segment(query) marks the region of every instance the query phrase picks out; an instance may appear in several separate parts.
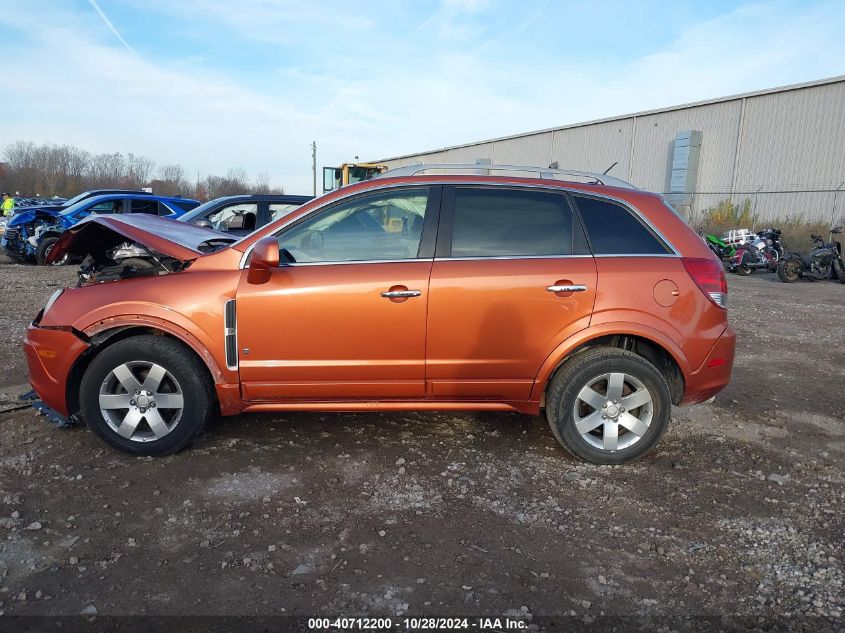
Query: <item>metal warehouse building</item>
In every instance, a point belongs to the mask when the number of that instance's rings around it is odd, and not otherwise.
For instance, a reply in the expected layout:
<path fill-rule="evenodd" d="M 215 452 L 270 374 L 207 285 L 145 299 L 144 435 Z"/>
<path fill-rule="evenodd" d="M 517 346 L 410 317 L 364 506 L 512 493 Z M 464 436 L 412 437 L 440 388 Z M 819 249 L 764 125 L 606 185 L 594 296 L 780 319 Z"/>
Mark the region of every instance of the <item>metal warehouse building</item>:
<path fill-rule="evenodd" d="M 629 181 L 639 188 L 659 192 L 694 222 L 705 210 L 728 198 L 741 206 L 748 199 L 757 224 L 770 219 L 803 216 L 805 220 L 842 221 L 845 216 L 845 76 L 833 78 L 575 124 L 381 160 L 391 167 L 422 163 L 483 163 L 529 165 L 602 172 L 617 162 L 609 174 Z"/>

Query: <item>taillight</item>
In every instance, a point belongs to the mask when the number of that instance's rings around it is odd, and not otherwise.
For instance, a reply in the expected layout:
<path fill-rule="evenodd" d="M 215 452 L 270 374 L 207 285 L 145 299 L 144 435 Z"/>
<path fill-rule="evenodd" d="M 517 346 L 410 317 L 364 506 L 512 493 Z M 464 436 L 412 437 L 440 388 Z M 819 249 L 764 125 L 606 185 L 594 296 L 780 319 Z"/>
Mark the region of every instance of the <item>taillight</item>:
<path fill-rule="evenodd" d="M 683 258 L 683 264 L 690 277 L 704 294 L 715 304 L 720 308 L 727 309 L 727 281 L 722 264 L 714 259 L 706 258 Z"/>

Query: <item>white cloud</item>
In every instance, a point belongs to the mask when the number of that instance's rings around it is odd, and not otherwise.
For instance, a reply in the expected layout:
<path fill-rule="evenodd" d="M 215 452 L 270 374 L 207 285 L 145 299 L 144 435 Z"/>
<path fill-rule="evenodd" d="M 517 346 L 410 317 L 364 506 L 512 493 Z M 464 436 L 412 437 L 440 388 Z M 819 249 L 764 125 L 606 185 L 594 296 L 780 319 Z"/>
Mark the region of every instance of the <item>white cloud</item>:
<path fill-rule="evenodd" d="M 189 0 L 169 4 L 170 16 L 192 14 L 226 27 L 225 37 L 300 52 L 259 85 L 227 70 L 208 68 L 204 50 L 179 62 L 162 55 L 136 57 L 106 34 L 97 15 L 82 16 L 63 7 L 35 10 L 25 1 L 0 8 L 0 21 L 29 32 L 38 42 L 17 52 L 17 59 L 3 70 L 4 85 L 15 87 L 14 97 L 0 102 L 0 144 L 18 139 L 73 143 L 94 151 L 127 151 L 148 155 L 161 163 L 182 162 L 190 173 L 224 172 L 230 167 L 242 167 L 252 174 L 268 172 L 291 193 L 308 193 L 311 186 L 310 141 L 317 140 L 320 165 L 338 164 L 357 155 L 370 159 L 426 150 L 491 137 L 839 74 L 845 54 L 843 8 L 837 2 L 810 6 L 779 3 L 751 5 L 680 31 L 671 43 L 640 57 L 621 62 L 602 54 L 598 30 L 595 49 L 580 55 L 552 57 L 543 42 L 531 40 L 531 29 L 545 17 L 531 14 L 494 32 L 483 18 L 497 7 L 469 0 L 443 5 L 415 30 L 412 22 L 404 32 L 388 28 L 376 17 L 311 4 L 266 2 L 218 3 L 207 0 Z"/>

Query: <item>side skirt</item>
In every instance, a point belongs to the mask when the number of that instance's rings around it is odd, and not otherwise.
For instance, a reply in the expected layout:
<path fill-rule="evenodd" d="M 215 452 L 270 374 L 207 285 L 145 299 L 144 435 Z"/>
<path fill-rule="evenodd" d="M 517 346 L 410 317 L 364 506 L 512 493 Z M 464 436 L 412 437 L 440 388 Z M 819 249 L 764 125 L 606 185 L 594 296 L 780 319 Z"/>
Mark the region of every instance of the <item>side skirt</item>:
<path fill-rule="evenodd" d="M 313 402 L 301 402 L 267 403 L 253 403 L 245 406 L 242 412 L 301 411 L 348 412 L 367 411 L 502 411 L 517 412 L 529 415 L 539 415 L 540 402 L 531 401 L 505 402 L 435 401 L 349 401 L 333 402 L 329 401 Z"/>

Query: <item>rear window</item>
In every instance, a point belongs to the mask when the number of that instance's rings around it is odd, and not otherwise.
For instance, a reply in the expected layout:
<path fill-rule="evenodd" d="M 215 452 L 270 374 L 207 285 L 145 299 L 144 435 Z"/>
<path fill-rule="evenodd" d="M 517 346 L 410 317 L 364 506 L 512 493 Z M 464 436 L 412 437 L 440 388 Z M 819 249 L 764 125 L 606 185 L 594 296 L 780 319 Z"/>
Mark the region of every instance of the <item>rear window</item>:
<path fill-rule="evenodd" d="M 556 193 L 531 191 L 457 188 L 454 193 L 451 257 L 538 256 L 561 256 L 587 253 L 586 245 L 583 234 L 564 196 Z"/>
<path fill-rule="evenodd" d="M 200 204 L 196 201 L 180 200 L 176 199 L 172 199 L 168 201 L 171 205 L 180 209 L 184 211 L 189 211 L 197 207 Z"/>
<path fill-rule="evenodd" d="M 631 211 L 620 204 L 588 197 L 574 196 L 576 205 L 581 215 L 594 255 L 661 255 L 669 253 L 666 247 Z"/>

